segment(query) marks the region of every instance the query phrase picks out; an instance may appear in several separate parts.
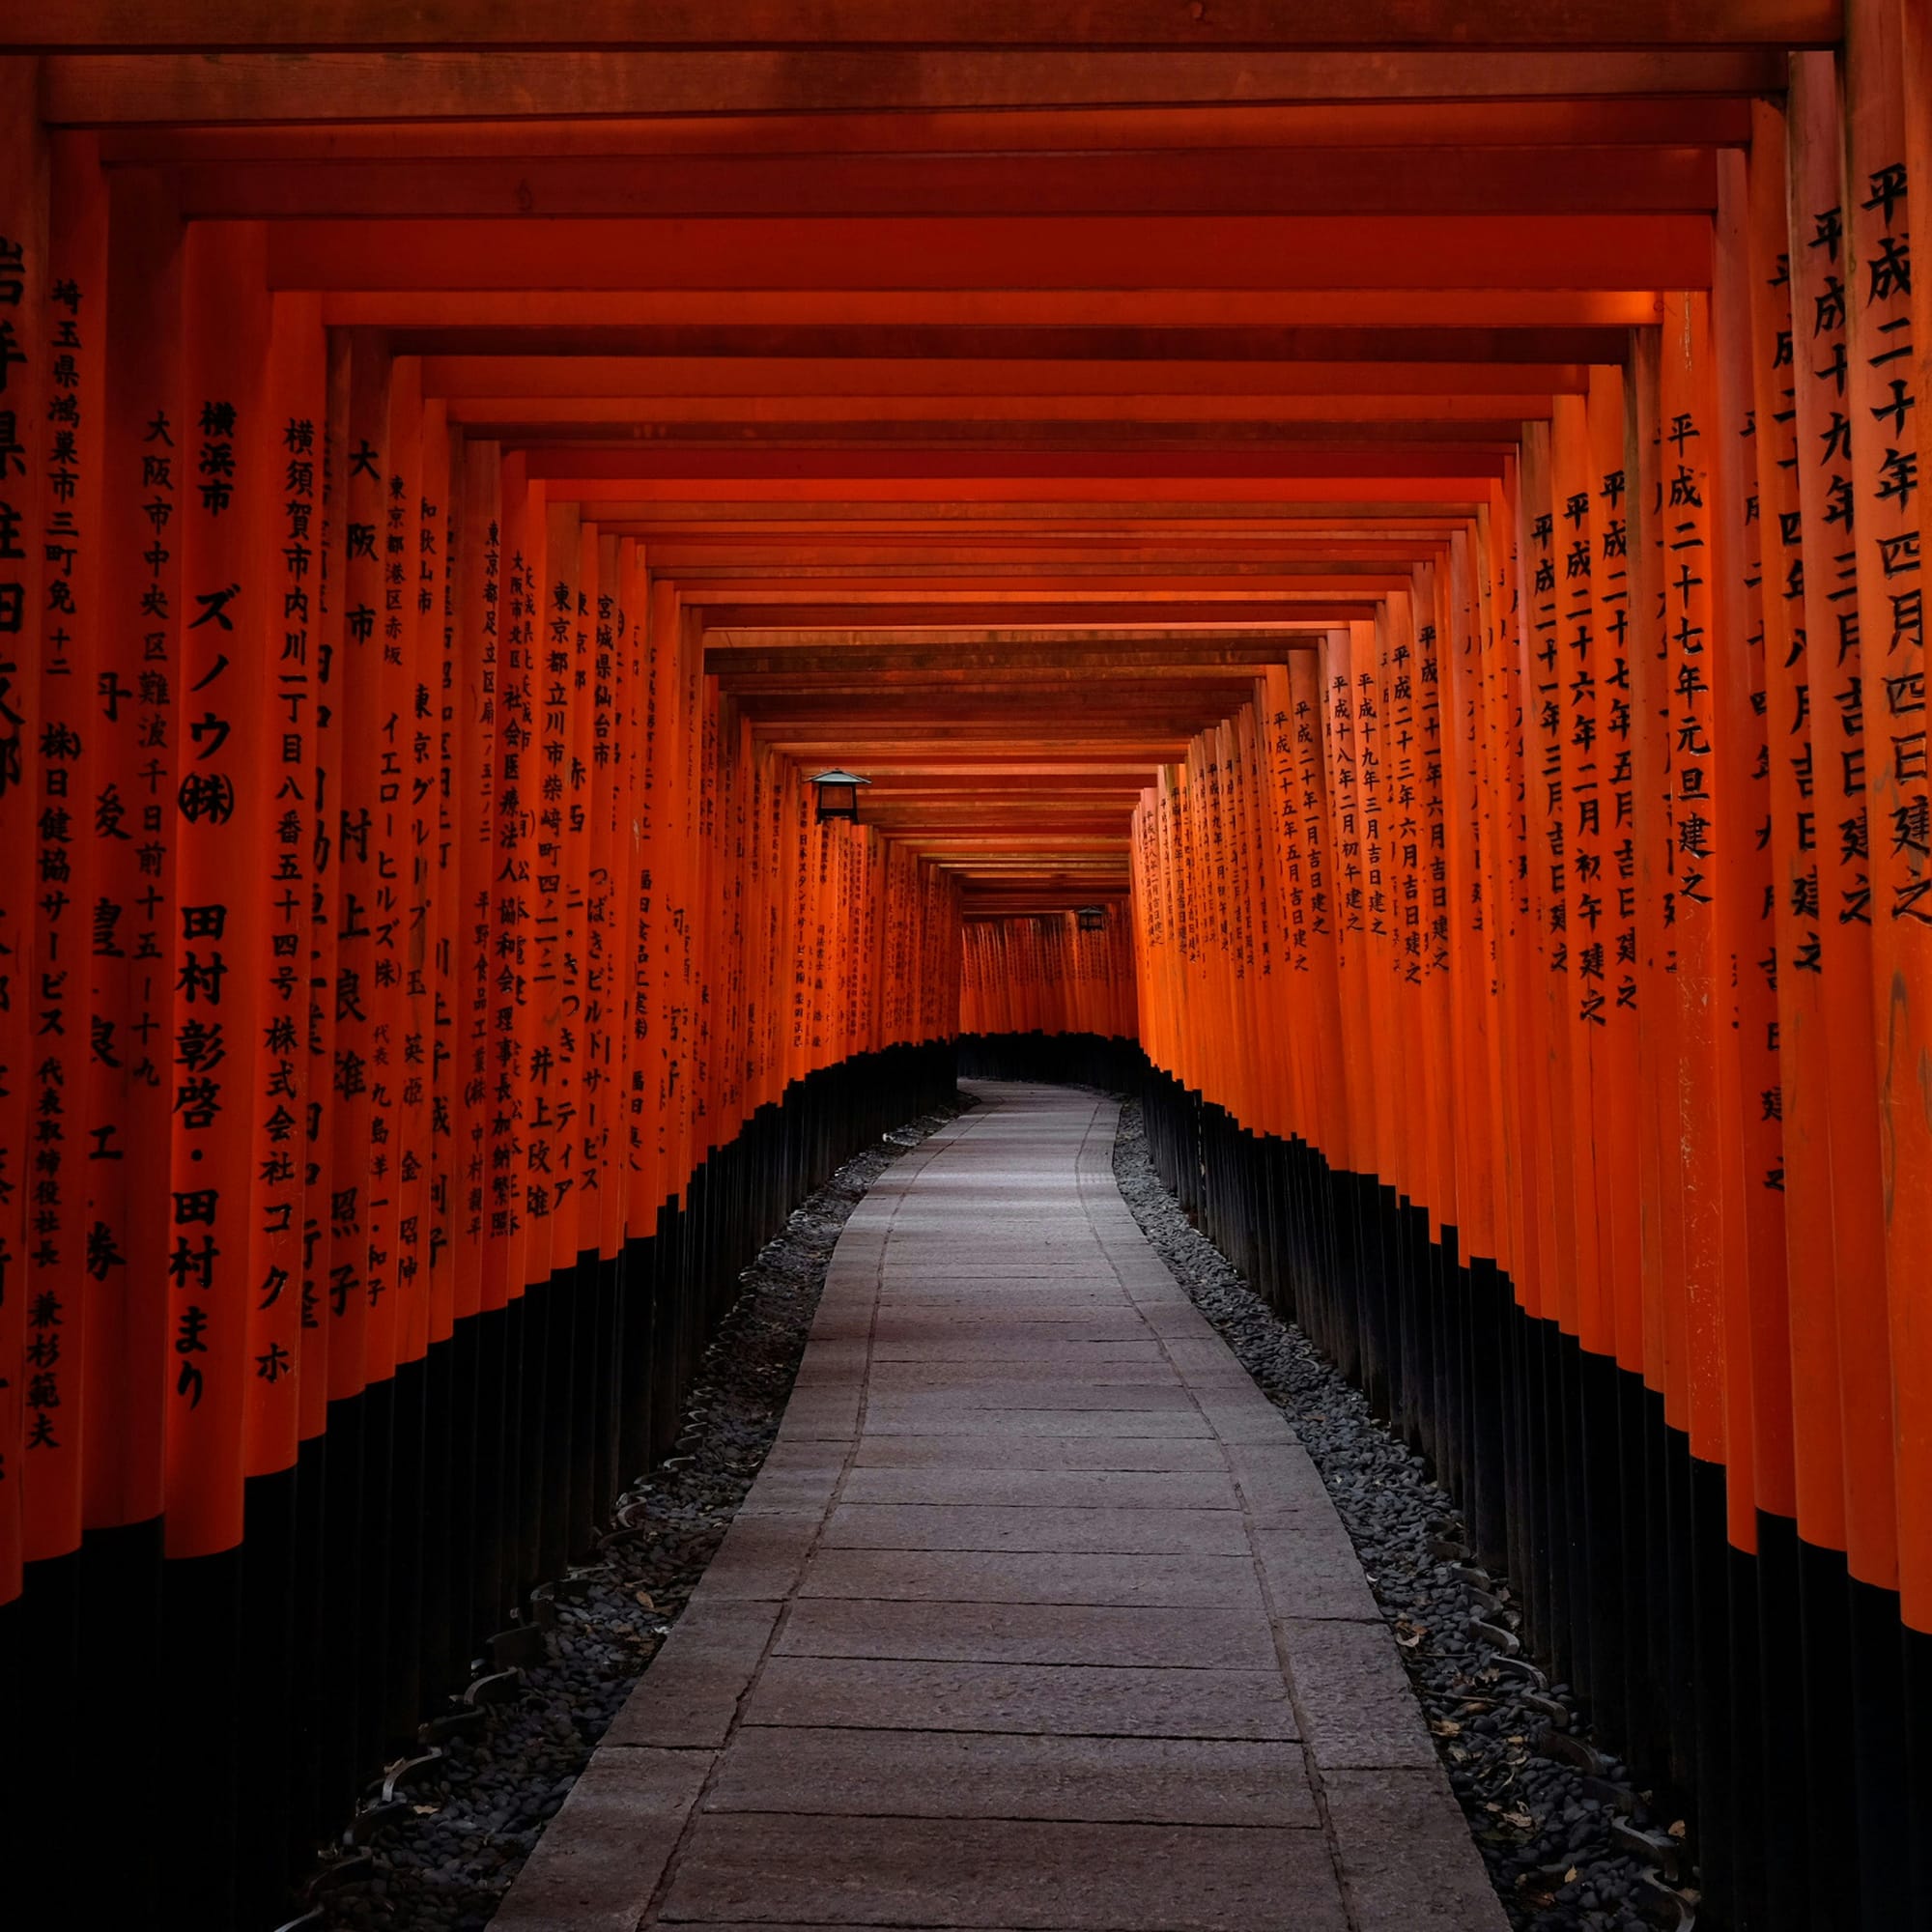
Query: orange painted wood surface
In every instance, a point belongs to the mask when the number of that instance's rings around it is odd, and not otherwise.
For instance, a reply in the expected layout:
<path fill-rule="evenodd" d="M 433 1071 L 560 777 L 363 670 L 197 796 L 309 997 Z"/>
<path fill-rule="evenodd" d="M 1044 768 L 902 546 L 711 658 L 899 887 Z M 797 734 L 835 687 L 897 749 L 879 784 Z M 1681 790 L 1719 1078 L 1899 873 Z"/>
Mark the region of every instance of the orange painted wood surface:
<path fill-rule="evenodd" d="M 161 1519 L 176 1555 L 233 1547 L 246 1477 L 286 1469 L 329 1409 L 592 1251 L 612 1256 L 788 1083 L 846 1056 L 967 1030 L 1137 1037 L 1155 1064 L 1234 1115 L 1392 1189 L 1592 1354 L 1640 1375 L 1727 1490 L 1733 1542 L 1784 1516 L 1932 1630 L 1932 1366 L 1920 1292 L 1932 1186 L 1924 1073 L 1928 835 L 1918 557 L 1927 296 L 1910 283 L 1910 184 L 1925 178 L 1932 28 L 1922 0 L 1741 4 L 1381 9 L 867 9 L 579 10 L 372 8 L 265 27 L 248 7 L 87 2 L 12 18 L 0 205 L 0 1596 L 88 1530 Z M 809 779 L 837 763 L 868 777 L 859 826 L 816 822 Z"/>

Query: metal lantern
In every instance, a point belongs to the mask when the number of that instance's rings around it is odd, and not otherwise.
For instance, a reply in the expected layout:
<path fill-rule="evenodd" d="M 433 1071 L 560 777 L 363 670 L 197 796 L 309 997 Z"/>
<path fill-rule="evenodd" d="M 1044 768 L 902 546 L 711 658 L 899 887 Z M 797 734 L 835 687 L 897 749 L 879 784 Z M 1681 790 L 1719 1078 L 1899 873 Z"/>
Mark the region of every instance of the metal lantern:
<path fill-rule="evenodd" d="M 835 767 L 817 775 L 810 781 L 816 792 L 815 818 L 818 823 L 840 821 L 857 823 L 859 818 L 858 802 L 858 787 L 868 784 L 870 780 Z"/>
<path fill-rule="evenodd" d="M 1084 932 L 1097 932 L 1106 929 L 1106 912 L 1104 907 L 1097 905 L 1089 905 L 1076 908 L 1077 929 Z"/>

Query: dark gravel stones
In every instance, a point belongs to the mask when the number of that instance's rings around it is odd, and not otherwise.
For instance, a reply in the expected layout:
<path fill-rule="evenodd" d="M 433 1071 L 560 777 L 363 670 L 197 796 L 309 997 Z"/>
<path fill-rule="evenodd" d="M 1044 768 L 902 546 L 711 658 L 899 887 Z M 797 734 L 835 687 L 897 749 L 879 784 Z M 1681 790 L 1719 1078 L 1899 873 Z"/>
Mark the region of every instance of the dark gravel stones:
<path fill-rule="evenodd" d="M 1429 1480 L 1424 1463 L 1374 1417 L 1364 1397 L 1320 1357 L 1306 1337 L 1260 1299 L 1164 1189 L 1149 1158 L 1139 1102 L 1126 1104 L 1113 1154 L 1116 1178 L 1144 1234 L 1272 1403 L 1288 1416 L 1322 1476 L 1393 1633 L 1440 1756 L 1511 1923 L 1524 1932 L 1625 1932 L 1680 1922 L 1678 1903 L 1649 1877 L 1650 1863 L 1618 1847 L 1646 1834 L 1654 1856 L 1681 1843 L 1682 1824 L 1667 1815 L 1653 1817 L 1621 1763 L 1598 1754 L 1564 1684 L 1547 1685 L 1531 1664 L 1508 1655 L 1519 1620 L 1507 1580 L 1487 1574 L 1463 1552 L 1463 1522 L 1450 1496 Z M 1471 1628 L 1480 1621 L 1503 1641 L 1489 1641 Z"/>

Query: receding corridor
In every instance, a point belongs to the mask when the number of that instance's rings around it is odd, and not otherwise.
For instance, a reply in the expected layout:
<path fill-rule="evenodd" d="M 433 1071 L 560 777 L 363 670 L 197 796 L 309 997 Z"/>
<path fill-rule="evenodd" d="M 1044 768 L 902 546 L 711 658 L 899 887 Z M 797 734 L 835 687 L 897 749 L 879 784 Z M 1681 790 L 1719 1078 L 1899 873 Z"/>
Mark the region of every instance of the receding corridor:
<path fill-rule="evenodd" d="M 229 1932 L 637 1932 L 640 1925 L 1595 1932 L 1932 1932 L 1932 810 L 1923 547 L 1932 456 L 1932 0 L 0 0 L 0 1919 Z M 130 1802 L 64 1858 L 104 1748 Z"/>

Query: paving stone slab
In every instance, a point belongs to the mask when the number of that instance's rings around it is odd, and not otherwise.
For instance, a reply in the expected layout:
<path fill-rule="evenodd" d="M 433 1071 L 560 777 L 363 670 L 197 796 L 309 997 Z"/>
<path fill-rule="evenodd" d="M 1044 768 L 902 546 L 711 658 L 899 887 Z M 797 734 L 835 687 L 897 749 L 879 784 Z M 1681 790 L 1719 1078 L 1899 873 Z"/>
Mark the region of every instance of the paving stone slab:
<path fill-rule="evenodd" d="M 1435 1768 L 1438 1761 L 1386 1625 L 1322 1619 L 1289 1621 L 1278 1626 L 1293 1681 L 1295 1701 L 1306 1725 L 1307 1743 L 1324 1778 L 1329 1769 Z"/>
<path fill-rule="evenodd" d="M 878 1313 L 875 1339 L 885 1346 L 911 1334 L 968 1345 L 1022 1342 L 1032 1345 L 1068 1341 L 1125 1341 L 1159 1344 L 1146 1320 L 1121 1296 L 1080 1294 L 1066 1307 L 1056 1310 L 1044 1296 L 1024 1299 L 1008 1293 L 993 1301 L 969 1290 L 947 1297 L 944 1307 L 906 1302 L 890 1293 Z M 960 1326 L 960 1317 L 971 1311 L 974 1318 L 971 1327 Z"/>
<path fill-rule="evenodd" d="M 800 1589 L 801 1597 L 842 1597 L 906 1601 L 990 1602 L 1179 1607 L 1262 1605 L 1253 1562 L 1241 1558 L 1124 1555 L 1007 1554 L 822 1549 L 814 1553 Z"/>
<path fill-rule="evenodd" d="M 1113 1352 L 1025 1351 L 1016 1344 L 998 1357 L 920 1359 L 877 1356 L 870 1366 L 870 1386 L 876 1391 L 965 1390 L 984 1385 L 999 1388 L 1035 1383 L 1070 1387 L 1150 1384 L 1178 1388 L 1181 1379 L 1173 1365 L 1151 1345 L 1131 1355 L 1116 1344 Z"/>
<path fill-rule="evenodd" d="M 1218 1336 L 1198 1337 L 1170 1337 L 1163 1343 L 1163 1353 L 1178 1371 L 1191 1379 L 1198 1375 L 1220 1376 L 1231 1366 L 1246 1376 L 1226 1345 Z M 1253 1384 L 1250 1378 L 1246 1386 L 1252 1389 Z"/>
<path fill-rule="evenodd" d="M 931 1312 L 912 1318 L 895 1311 L 881 1317 L 874 1333 L 876 1366 L 901 1363 L 991 1365 L 1004 1361 L 1065 1362 L 1069 1373 L 1087 1374 L 1109 1360 L 1154 1360 L 1160 1345 L 1154 1337 L 1123 1334 L 1124 1323 L 1113 1310 L 1043 1320 L 995 1320 L 983 1311 L 968 1320 L 966 1310 Z"/>
<path fill-rule="evenodd" d="M 1087 1470 L 1219 1472 L 1228 1466 L 1223 1445 L 1210 1438 L 1014 1436 L 900 1434 L 888 1436 L 868 1435 L 861 1440 L 854 1458 L 856 1467 L 952 1468 L 978 1470 Z"/>
<path fill-rule="evenodd" d="M 971 1263 L 1024 1260 L 1036 1254 L 1050 1256 L 1063 1251 L 1096 1252 L 1099 1244 L 1076 1190 L 1063 1186 L 1052 1190 L 1029 1189 L 1022 1171 L 987 1165 L 984 1150 L 954 1153 L 946 1167 L 928 1171 L 894 1218 L 893 1242 L 921 1257 L 948 1257 Z M 1044 1166 L 1065 1160 L 1065 1151 L 1042 1149 L 1032 1156 Z M 999 1203 L 1002 1193 L 1015 1197 L 1009 1205 Z M 961 1245 L 961 1235 L 969 1233 L 970 1244 Z"/>
<path fill-rule="evenodd" d="M 1097 1256 L 1101 1247 L 1080 1205 L 1065 1206 L 1058 1200 L 1037 1198 L 1020 1215 L 987 1217 L 983 1199 L 999 1188 L 1012 1189 L 1016 1182 L 980 1172 L 970 1195 L 962 1190 L 952 1200 L 903 1206 L 895 1217 L 889 1239 L 895 1250 L 908 1258 L 987 1265 L 1005 1262 L 1020 1264 L 1070 1255 Z M 924 1186 L 932 1189 L 944 1183 L 929 1174 Z M 962 1245 L 961 1236 L 970 1233 L 970 1244 Z"/>
<path fill-rule="evenodd" d="M 829 1284 L 823 1292 L 818 1314 L 813 1321 L 825 1322 L 824 1339 L 830 1343 L 845 1343 L 867 1338 L 881 1290 L 881 1283 L 875 1270 L 868 1270 L 864 1278 Z"/>
<path fill-rule="evenodd" d="M 1272 1670 L 1279 1663 L 1273 1634 L 1249 1608 L 1130 1606 L 825 1599 L 801 1599 L 789 1608 L 774 1647 L 777 1654 L 1055 1663 Z"/>
<path fill-rule="evenodd" d="M 1120 1312 L 1132 1304 L 1113 1273 L 1101 1267 L 1077 1274 L 1067 1271 L 1018 1270 L 1004 1274 L 977 1273 L 955 1268 L 929 1274 L 897 1273 L 879 1298 L 881 1313 L 970 1307 L 981 1315 L 1009 1319 L 1038 1310 L 1069 1315 L 1097 1310 Z"/>
<path fill-rule="evenodd" d="M 855 1295 L 841 1297 L 838 1303 L 828 1308 L 822 1304 L 820 1318 L 826 1324 L 826 1341 L 838 1346 L 853 1344 L 864 1347 L 868 1345 L 872 1334 L 875 1311 L 875 1297 L 869 1293 L 863 1296 Z"/>
<path fill-rule="evenodd" d="M 980 1435 L 995 1429 L 1004 1434 L 1019 1435 L 1180 1438 L 1209 1439 L 1213 1434 L 1208 1422 L 1195 1410 L 1098 1406 L 1053 1409 L 933 1404 L 918 1406 L 902 1402 L 889 1414 L 877 1413 L 882 1405 L 874 1405 L 867 1416 L 867 1435 L 947 1434 Z"/>
<path fill-rule="evenodd" d="M 816 1330 L 802 1355 L 799 1367 L 800 1374 L 836 1368 L 863 1373 L 870 1358 L 871 1351 L 868 1339 L 859 1336 L 836 1339 Z"/>
<path fill-rule="evenodd" d="M 857 1340 L 863 1343 L 870 1338 L 874 1330 L 871 1307 L 868 1303 L 864 1309 L 841 1310 L 830 1316 L 821 1311 L 820 1321 L 829 1324 L 826 1329 L 828 1340 Z"/>
<path fill-rule="evenodd" d="M 942 1818 L 1005 1818 L 1309 1828 L 1320 1822 L 1298 1746 L 1291 1742 L 858 1729 L 749 1729 L 742 1733 L 704 1801 L 706 1809 Z"/>
<path fill-rule="evenodd" d="M 608 1729 L 605 1742 L 611 1746 L 722 1747 L 777 1629 L 781 1606 L 779 1603 L 718 1603 L 687 1608 Z"/>
<path fill-rule="evenodd" d="M 694 1592 L 692 1602 L 762 1601 L 783 1600 L 795 1590 L 819 1526 L 815 1515 L 746 1515 L 742 1513 L 735 1519 Z"/>
<path fill-rule="evenodd" d="M 1064 1288 L 1035 1290 L 1025 1297 L 1006 1293 L 993 1300 L 966 1287 L 920 1296 L 895 1294 L 880 1303 L 878 1314 L 880 1332 L 890 1332 L 895 1323 L 920 1323 L 930 1332 L 938 1332 L 940 1324 L 952 1324 L 955 1333 L 978 1333 L 983 1325 L 1032 1327 L 1043 1337 L 1074 1322 L 1115 1322 L 1137 1316 L 1130 1303 L 1116 1290 L 1077 1294 Z"/>
<path fill-rule="evenodd" d="M 744 1713 L 744 1722 L 756 1725 L 1048 1733 L 1063 1736 L 1135 1736 L 1289 1740 L 1296 1736 L 1294 1717 L 1278 1668 L 1244 1670 L 775 1656 L 767 1660 Z"/>
<path fill-rule="evenodd" d="M 1019 1219 L 986 1221 L 964 1194 L 934 1208 L 907 1205 L 898 1211 L 889 1237 L 895 1259 L 979 1267 L 1048 1264 L 1068 1258 L 1097 1262 L 1102 1248 L 1079 1206 L 1063 1212 L 1052 1204 L 1039 1200 Z M 987 1193 L 1004 1184 L 988 1176 L 978 1177 L 980 1193 Z"/>
<path fill-rule="evenodd" d="M 1067 1320 L 1097 1316 L 1117 1318 L 1136 1312 L 1112 1275 L 1069 1279 L 1030 1276 L 973 1279 L 956 1275 L 916 1283 L 897 1276 L 880 1295 L 879 1310 L 881 1320 L 970 1311 L 980 1320 L 1007 1321 L 1024 1320 Z"/>
<path fill-rule="evenodd" d="M 903 1293 L 959 1282 L 985 1282 L 1047 1292 L 1073 1283 L 1114 1284 L 1118 1277 L 1106 1255 L 1094 1248 L 1046 1247 L 1005 1255 L 997 1245 L 975 1241 L 969 1247 L 955 1236 L 944 1250 L 925 1254 L 906 1251 L 895 1245 L 888 1249 L 890 1281 L 895 1292 Z"/>
<path fill-rule="evenodd" d="M 1201 1395 L 1198 1406 L 1205 1420 L 1220 1439 L 1234 1445 L 1285 1444 L 1296 1440 L 1284 1415 L 1257 1395 L 1255 1401 L 1248 1401 L 1236 1390 L 1220 1388 Z"/>
<path fill-rule="evenodd" d="M 937 1466 L 896 1468 L 856 1467 L 846 1476 L 840 1502 L 850 1505 L 905 1504 L 974 1504 L 1052 1508 L 1110 1508 L 1143 1510 L 1234 1510 L 1241 1502 L 1234 1482 L 1221 1472 L 991 1469 L 948 1463 Z"/>
<path fill-rule="evenodd" d="M 1230 1445 L 1227 1452 L 1228 1463 L 1247 1508 L 1260 1513 L 1317 1509 L 1333 1511 L 1330 1499 L 1314 1462 L 1300 1442 Z"/>
<path fill-rule="evenodd" d="M 1064 1292 L 1078 1297 L 1093 1293 L 1110 1293 L 1120 1300 L 1118 1274 L 1109 1260 L 1098 1251 L 1083 1256 L 1007 1258 L 993 1251 L 982 1251 L 961 1238 L 947 1257 L 919 1258 L 894 1251 L 881 1289 L 894 1297 L 983 1292 L 996 1296 L 1045 1298 Z"/>
<path fill-rule="evenodd" d="M 978 1227 L 962 1228 L 960 1215 L 943 1222 L 926 1240 L 898 1229 L 888 1244 L 895 1277 L 903 1280 L 930 1274 L 962 1276 L 980 1275 L 1033 1279 L 1068 1268 L 1105 1275 L 1110 1265 L 1102 1245 L 1092 1237 L 1061 1238 L 1043 1230 L 1028 1237 L 1004 1241 L 996 1232 Z"/>
<path fill-rule="evenodd" d="M 807 1475 L 823 1471 L 836 1473 L 844 1466 L 845 1459 L 835 1446 L 808 1439 L 774 1441 L 760 1466 L 759 1477 L 769 1474 Z"/>
<path fill-rule="evenodd" d="M 665 1922 L 788 1919 L 870 1926 L 1016 1928 L 1016 1932 L 1249 1932 L 1279 1926 L 1301 1932 L 1349 1932 L 1323 1835 L 1313 1830 L 1053 1822 L 809 1817 L 703 1811 L 694 1822 L 663 1913 Z"/>
<path fill-rule="evenodd" d="M 1293 1526 L 1259 1527 L 1251 1533 L 1276 1616 L 1283 1618 L 1354 1620 L 1381 1625 L 1381 1613 L 1352 1550 L 1331 1511 L 1324 1516 L 1314 1513 Z"/>
<path fill-rule="evenodd" d="M 1018 1273 L 1031 1276 L 1055 1267 L 1106 1267 L 1105 1251 L 1091 1234 L 1035 1211 L 1010 1235 L 972 1214 L 970 1229 L 961 1225 L 968 1219 L 962 1199 L 946 1213 L 928 1215 L 921 1228 L 915 1209 L 901 1209 L 889 1245 L 895 1273 Z"/>
<path fill-rule="evenodd" d="M 1151 1332 L 1162 1338 L 1194 1339 L 1208 1337 L 1218 1340 L 1210 1325 L 1189 1300 L 1177 1303 L 1159 1305 L 1136 1312 Z"/>
<path fill-rule="evenodd" d="M 1248 1532 L 1238 1513 L 1231 1510 L 1120 1509 L 1104 1506 L 1066 1508 L 1009 1504 L 970 1505 L 872 1504 L 841 1502 L 826 1521 L 820 1547 L 904 1550 L 1022 1550 L 1065 1552 L 1241 1555 L 1248 1552 Z"/>
<path fill-rule="evenodd" d="M 1016 1374 L 1036 1378 L 1178 1379 L 1152 1339 L 1061 1340 L 1015 1332 L 1003 1340 L 985 1341 L 977 1327 L 951 1322 L 877 1344 L 869 1372 L 885 1386 L 904 1378 L 935 1382 L 969 1366 L 974 1372 L 1010 1378 Z M 948 1335 L 973 1339 L 949 1340 Z"/>
<path fill-rule="evenodd" d="M 1323 1774 L 1324 1792 L 1358 1932 L 1505 1932 L 1507 1920 L 1438 1765 L 1423 1769 L 1397 1771 L 1339 1771 Z"/>
<path fill-rule="evenodd" d="M 810 1438 L 827 1439 L 847 1438 L 857 1434 L 862 1394 L 856 1389 L 848 1391 L 796 1391 L 780 1425 L 779 1441 L 787 1442 Z"/>
<path fill-rule="evenodd" d="M 604 1749 L 595 1753 L 531 1854 L 510 1892 L 490 1922 L 504 1932 L 634 1932 L 670 1860 L 716 1757 L 711 1751 Z"/>
<path fill-rule="evenodd" d="M 826 1321 L 828 1338 L 837 1332 L 838 1322 L 868 1318 L 881 1288 L 878 1263 L 873 1263 L 862 1270 L 852 1269 L 829 1279 L 822 1290 L 819 1310 L 813 1321 Z"/>
<path fill-rule="evenodd" d="M 824 1516 L 842 1471 L 839 1466 L 808 1465 L 773 1468 L 768 1463 L 760 1471 L 740 1508 L 740 1516 L 776 1514 Z"/>
<path fill-rule="evenodd" d="M 1162 1364 L 1149 1374 L 1119 1377 L 1097 1370 L 1089 1377 L 1077 1377 L 1059 1367 L 1051 1377 L 1006 1376 L 988 1368 L 974 1381 L 947 1381 L 920 1373 L 894 1376 L 891 1365 L 875 1373 L 868 1390 L 868 1414 L 883 1410 L 911 1413 L 962 1409 L 1086 1410 L 1094 1409 L 1199 1414 L 1197 1397 Z"/>
<path fill-rule="evenodd" d="M 862 1355 L 858 1360 L 847 1361 L 826 1358 L 802 1366 L 794 1382 L 794 1392 L 832 1392 L 850 1389 L 856 1392 L 867 1379 L 868 1365 Z"/>
<path fill-rule="evenodd" d="M 1101 1256 L 1122 1284 L 1150 1292 L 1178 1290 L 1179 1286 L 1172 1271 L 1147 1245 L 1137 1227 L 1128 1221 L 1117 1238 L 1105 1239 L 1100 1245 Z"/>
<path fill-rule="evenodd" d="M 997 1330 L 983 1321 L 964 1330 L 957 1324 L 881 1323 L 872 1351 L 873 1364 L 1009 1364 L 1015 1362 L 1064 1366 L 1083 1373 L 1119 1362 L 1155 1362 L 1163 1359 L 1159 1344 L 1148 1335 L 1123 1332 L 1049 1337 L 1016 1323 Z"/>

